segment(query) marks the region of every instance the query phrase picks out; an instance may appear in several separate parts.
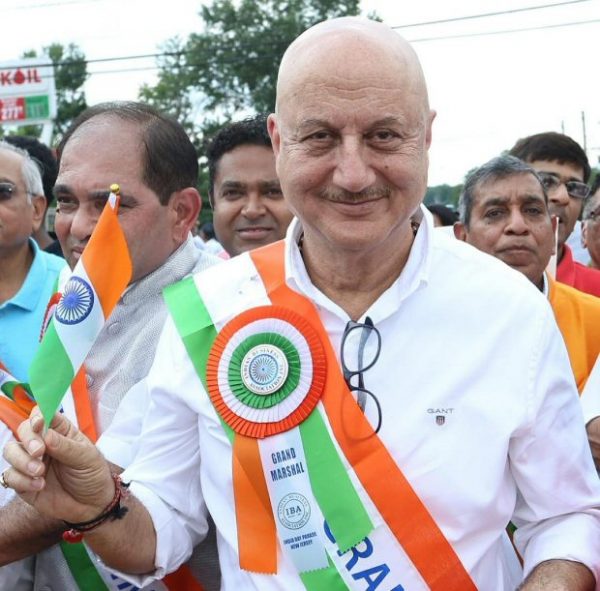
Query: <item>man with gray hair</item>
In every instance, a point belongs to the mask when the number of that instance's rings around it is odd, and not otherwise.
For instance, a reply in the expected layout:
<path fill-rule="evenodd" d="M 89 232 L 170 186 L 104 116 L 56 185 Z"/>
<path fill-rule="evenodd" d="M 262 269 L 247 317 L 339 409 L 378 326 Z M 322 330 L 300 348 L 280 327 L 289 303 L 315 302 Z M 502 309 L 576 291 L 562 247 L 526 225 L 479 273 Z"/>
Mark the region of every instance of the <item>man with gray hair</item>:
<path fill-rule="evenodd" d="M 582 246 L 588 250 L 590 257 L 590 261 L 589 266 L 596 269 L 600 269 L 600 174 L 597 174 L 590 191 L 590 196 L 584 206 L 582 217 Z"/>
<path fill-rule="evenodd" d="M 514 269 L 522 273 L 548 298 L 566 345 L 578 390 L 581 394 L 600 352 L 600 300 L 555 280 L 545 271 L 555 249 L 554 238 L 557 219 L 550 216 L 544 180 L 531 166 L 513 156 L 499 156 L 467 174 L 459 202 L 460 221 L 453 226 L 456 237 L 501 260 Z M 594 424 L 597 418 L 588 422 L 588 434 L 590 438 L 599 426 Z M 600 456 L 595 445 L 593 449 L 596 465 L 600 467 Z"/>
<path fill-rule="evenodd" d="M 0 361 L 14 377 L 21 381 L 28 381 L 28 368 L 38 346 L 41 327 L 46 306 L 56 285 L 59 272 L 65 265 L 64 260 L 40 249 L 32 235 L 40 226 L 43 221 L 46 205 L 40 170 L 27 152 L 0 140 Z M 0 568 L 0 587 L 17 591 L 24 585 L 31 584 L 24 564 L 18 563 L 9 567 Z M 0 410 L 0 445 L 4 445 L 12 436 Z M 6 490 L 0 488 L 0 507 L 9 499 Z M 0 372 L 0 386 L 5 381 Z M 5 467 L 0 459 L 0 470 Z M 24 576 L 22 583 L 16 582 Z"/>
<path fill-rule="evenodd" d="M 122 475 L 127 493 L 96 448 L 59 414 L 45 434 L 37 411 L 20 428 L 21 445 L 9 444 L 3 452 L 12 465 L 1 477 L 40 512 L 64 519 L 109 566 L 140 575 L 131 579 L 140 585 L 177 567 L 207 531 L 207 511 L 215 519 L 224 589 L 273 591 L 334 590 L 386 590 L 503 591 L 521 586 L 523 591 L 592 591 L 600 571 L 600 483 L 595 473 L 564 345 L 544 299 L 518 274 L 470 247 L 434 231 L 430 215 L 420 206 L 426 190 L 433 118 L 419 61 L 410 45 L 384 24 L 349 17 L 320 23 L 299 36 L 286 51 L 279 70 L 276 111 L 267 120 L 283 194 L 295 215 L 284 241 L 247 252 L 164 290 L 169 311 L 145 385 L 151 400 L 134 461 Z M 524 558 L 524 571 L 506 551 L 505 526 L 514 514 L 518 527 L 516 542 Z M 448 359 L 443 371 L 432 371 L 430 359 Z M 417 210 L 424 214 L 419 227 L 413 223 Z M 40 460 L 51 456 L 51 470 Z"/>
<path fill-rule="evenodd" d="M 18 380 L 27 382 L 29 365 L 37 348 L 43 316 L 49 299 L 55 286 L 59 272 L 65 265 L 64 259 L 42 252 L 31 236 L 42 224 L 46 206 L 40 170 L 27 152 L 2 141 L 0 145 L 0 360 Z"/>

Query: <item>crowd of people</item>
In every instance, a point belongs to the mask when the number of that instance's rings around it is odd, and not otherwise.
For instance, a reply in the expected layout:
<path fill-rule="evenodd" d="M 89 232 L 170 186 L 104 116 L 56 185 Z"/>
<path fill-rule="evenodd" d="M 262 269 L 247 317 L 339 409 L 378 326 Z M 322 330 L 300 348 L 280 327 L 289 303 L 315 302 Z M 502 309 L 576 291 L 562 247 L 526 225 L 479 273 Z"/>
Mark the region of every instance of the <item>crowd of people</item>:
<path fill-rule="evenodd" d="M 48 430 L 37 406 L 27 418 L 14 411 L 8 389 L 0 393 L 0 590 L 312 590 L 589 591 L 600 588 L 600 300 L 600 185 L 582 148 L 566 135 L 548 131 L 517 140 L 512 149 L 467 173 L 456 213 L 445 206 L 424 207 L 433 119 L 422 69 L 413 48 L 385 24 L 352 17 L 327 20 L 302 33 L 288 48 L 278 70 L 276 111 L 223 126 L 206 147 L 212 222 L 199 228 L 198 155 L 180 124 L 149 106 L 132 102 L 102 103 L 79 115 L 53 153 L 34 140 L 0 140 L 0 385 L 29 381 L 28 368 L 53 311 L 105 208 L 113 182 L 120 186 L 119 217 L 133 266 L 132 280 L 105 323 L 76 379 L 78 403 L 55 416 Z M 578 222 L 590 264 L 577 261 L 568 242 Z M 56 199 L 55 241 L 42 228 L 50 200 Z"/>

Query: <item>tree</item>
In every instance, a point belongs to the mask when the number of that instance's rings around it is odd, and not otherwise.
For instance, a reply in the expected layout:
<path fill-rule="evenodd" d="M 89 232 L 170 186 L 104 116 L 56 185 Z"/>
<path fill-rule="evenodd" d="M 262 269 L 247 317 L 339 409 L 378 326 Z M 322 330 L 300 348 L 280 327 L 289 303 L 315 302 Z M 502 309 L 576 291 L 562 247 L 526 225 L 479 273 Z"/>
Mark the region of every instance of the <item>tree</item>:
<path fill-rule="evenodd" d="M 85 55 L 81 49 L 75 44 L 63 45 L 59 43 L 54 43 L 44 48 L 41 56 L 34 50 L 30 50 L 24 53 L 22 57 L 40 57 L 40 64 L 45 59 L 50 59 L 54 67 L 56 93 L 57 97 L 57 114 L 54 120 L 53 140 L 62 135 L 75 117 L 87 107 L 83 86 L 88 76 Z M 38 138 L 41 133 L 41 125 L 25 125 L 17 128 L 16 133 L 20 135 L 31 135 Z"/>
<path fill-rule="evenodd" d="M 177 118 L 190 132 L 197 143 L 210 131 L 232 118 L 237 113 L 271 112 L 275 103 L 275 84 L 279 62 L 285 50 L 292 40 L 313 24 L 330 17 L 359 14 L 360 0 L 242 0 L 238 2 L 231 0 L 215 0 L 210 4 L 201 7 L 200 14 L 204 30 L 193 34 L 184 42 L 179 39 L 171 39 L 162 48 L 164 54 L 159 61 L 159 80 L 155 86 L 145 85 L 140 91 L 140 98 Z M 195 115 L 201 113 L 202 117 L 200 124 L 195 123 Z"/>
<path fill-rule="evenodd" d="M 161 47 L 163 54 L 158 61 L 159 71 L 157 85 L 143 85 L 138 97 L 178 120 L 186 129 L 201 154 L 204 142 L 214 134 L 217 129 L 237 115 L 273 112 L 275 104 L 276 80 L 279 63 L 286 48 L 299 34 L 317 22 L 331 17 L 357 15 L 360 11 L 360 0 L 213 0 L 212 4 L 202 5 L 199 15 L 202 21 L 201 32 L 190 35 L 186 42 L 177 37 L 168 41 Z M 207 171 L 201 167 L 199 182 L 200 193 L 205 197 L 201 221 L 210 219 L 210 207 L 207 201 Z"/>

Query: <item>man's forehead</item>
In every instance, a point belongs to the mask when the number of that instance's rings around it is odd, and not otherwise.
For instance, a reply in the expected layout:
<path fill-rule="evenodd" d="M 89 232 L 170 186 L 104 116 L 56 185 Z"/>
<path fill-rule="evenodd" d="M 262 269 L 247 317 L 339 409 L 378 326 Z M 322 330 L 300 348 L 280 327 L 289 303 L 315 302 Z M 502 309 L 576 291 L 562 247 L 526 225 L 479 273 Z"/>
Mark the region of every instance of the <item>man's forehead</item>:
<path fill-rule="evenodd" d="M 301 36 L 292 44 L 284 56 L 279 73 L 277 89 L 277 110 L 290 100 L 309 97 L 306 87 L 310 85 L 313 92 L 320 87 L 334 90 L 338 86 L 352 92 L 354 86 L 358 92 L 372 86 L 376 91 L 391 80 L 394 87 L 402 87 L 407 94 L 419 95 L 426 103 L 427 95 L 423 75 L 416 55 L 407 42 L 385 25 L 357 19 L 339 19 L 318 25 Z"/>
<path fill-rule="evenodd" d="M 532 173 L 522 173 L 504 177 L 500 177 L 483 181 L 476 187 L 475 192 L 476 201 L 481 205 L 485 205 L 491 202 L 503 202 L 507 203 L 513 199 L 520 201 L 529 200 L 539 200 L 545 202 L 542 186 L 537 178 Z"/>
<path fill-rule="evenodd" d="M 0 149 L 0 175 L 4 176 L 8 174 L 16 176 L 20 179 L 22 175 L 21 171 L 23 164 L 23 156 L 10 150 Z"/>
<path fill-rule="evenodd" d="M 561 161 L 557 160 L 537 160 L 529 162 L 531 167 L 538 171 L 549 172 L 554 172 L 568 179 L 573 180 L 583 181 L 584 172 L 582 166 L 574 162 Z"/>

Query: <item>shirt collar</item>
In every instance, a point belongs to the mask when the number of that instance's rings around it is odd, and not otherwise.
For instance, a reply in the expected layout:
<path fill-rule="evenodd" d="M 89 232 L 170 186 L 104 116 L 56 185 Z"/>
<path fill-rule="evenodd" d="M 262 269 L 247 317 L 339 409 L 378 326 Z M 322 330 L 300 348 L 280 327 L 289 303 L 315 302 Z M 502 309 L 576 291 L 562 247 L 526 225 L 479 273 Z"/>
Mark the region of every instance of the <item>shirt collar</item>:
<path fill-rule="evenodd" d="M 38 245 L 32 238 L 29 238 L 29 246 L 33 252 L 33 260 L 27 275 L 21 287 L 14 297 L 7 301 L 4 305 L 9 304 L 30 311 L 35 309 L 44 290 L 40 289 L 40 285 L 44 283 L 47 271 L 47 264 L 45 259 L 42 255 Z"/>
<path fill-rule="evenodd" d="M 394 313 L 404 301 L 422 286 L 428 282 L 432 255 L 433 218 L 426 208 L 421 205 L 420 210 L 422 217 L 406 263 L 400 274 L 391 286 L 374 302 L 364 315 L 370 317 L 375 323 L 379 322 Z M 288 229 L 286 236 L 285 262 L 286 282 L 289 287 L 309 297 L 317 306 L 321 306 L 327 309 L 337 316 L 347 321 L 348 317 L 347 313 L 312 284 L 300 252 L 298 245 L 303 232 L 302 225 L 298 219 L 294 218 Z"/>

